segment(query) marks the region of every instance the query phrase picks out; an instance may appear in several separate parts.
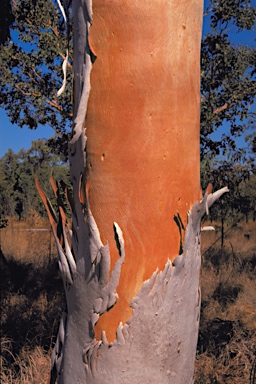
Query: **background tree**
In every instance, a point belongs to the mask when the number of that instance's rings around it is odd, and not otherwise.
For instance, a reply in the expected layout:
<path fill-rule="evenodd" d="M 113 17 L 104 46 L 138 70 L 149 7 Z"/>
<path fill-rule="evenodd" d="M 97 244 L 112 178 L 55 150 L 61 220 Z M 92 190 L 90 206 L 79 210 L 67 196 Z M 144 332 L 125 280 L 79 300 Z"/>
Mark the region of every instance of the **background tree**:
<path fill-rule="evenodd" d="M 209 32 L 203 36 L 201 52 L 201 68 L 202 72 L 201 81 L 201 92 L 202 96 L 201 111 L 201 156 L 205 156 L 208 152 L 213 156 L 230 152 L 243 155 L 241 149 L 236 146 L 236 138 L 242 135 L 245 130 L 248 126 L 248 117 L 253 116 L 254 110 L 253 105 L 255 98 L 255 76 L 256 72 L 255 61 L 255 46 L 251 45 L 235 43 L 235 38 L 244 31 L 249 31 L 255 26 L 256 10 L 251 1 L 232 0 L 228 2 L 221 0 L 208 2 L 205 12 L 205 17 L 209 24 Z M 228 128 L 222 135 L 220 139 L 213 138 L 212 134 L 220 129 L 224 122 Z"/>
<path fill-rule="evenodd" d="M 67 141 L 67 127 L 72 119 L 71 84 L 71 69 L 72 57 L 69 53 L 69 63 L 67 69 L 67 79 L 69 86 L 61 96 L 57 98 L 57 91 L 61 86 L 63 80 L 62 63 L 66 55 L 67 43 L 67 37 L 64 22 L 60 20 L 57 3 L 50 0 L 12 0 L 12 21 L 9 37 L 0 48 L 0 105 L 6 109 L 10 121 L 22 127 L 26 126 L 35 130 L 39 124 L 51 126 L 56 134 L 55 148 L 60 142 L 59 137 L 62 137 L 62 143 Z"/>
<path fill-rule="evenodd" d="M 2 10 L 0 16 L 0 45 L 1 45 L 7 42 L 10 37 L 10 28 L 14 20 L 10 0 L 2 0 Z"/>
<path fill-rule="evenodd" d="M 228 185 L 230 193 L 218 201 L 211 210 L 210 215 L 210 219 L 221 223 L 221 245 L 224 246 L 224 233 L 227 225 L 230 227 L 237 224 L 241 220 L 245 218 L 248 220 L 249 211 L 251 213 L 251 217 L 253 217 L 253 210 L 255 203 L 255 194 L 250 192 L 254 177 L 250 164 L 240 164 L 239 162 L 235 163 L 227 160 L 211 160 L 209 159 L 202 162 L 201 173 L 201 177 L 202 185 L 204 186 L 209 182 L 213 183 L 218 189 Z"/>
<path fill-rule="evenodd" d="M 1 14 L 6 22 L 1 24 L 6 30 L 3 34 L 5 43 L 0 49 L 0 105 L 6 109 L 11 121 L 21 126 L 27 126 L 33 129 L 39 124 L 47 124 L 53 127 L 57 135 L 47 143 L 55 153 L 63 153 L 67 157 L 68 127 L 72 119 L 71 73 L 72 59 L 72 50 L 70 49 L 66 91 L 58 99 L 56 93 L 63 81 L 63 75 L 61 65 L 66 53 L 67 43 L 66 29 L 56 2 L 51 0 L 16 0 L 11 2 L 6 0 L 7 15 Z M 205 1 L 204 22 L 209 25 L 208 32 L 203 36 L 201 54 L 201 158 L 205 157 L 207 153 L 213 157 L 221 153 L 225 155 L 228 150 L 234 153 L 242 155 L 241 148 L 237 148 L 236 137 L 245 135 L 245 131 L 248 127 L 247 119 L 254 110 L 252 106 L 255 98 L 255 47 L 251 45 L 247 46 L 246 37 L 243 44 L 236 43 L 236 36 L 252 29 L 255 22 L 255 8 L 252 1 L 232 0 L 228 2 L 222 1 Z M 214 132 L 220 131 L 223 124 L 228 127 L 223 135 L 213 136 Z M 72 25 L 68 20 L 70 40 L 72 38 Z M 11 34 L 7 31 L 11 23 Z"/>
<path fill-rule="evenodd" d="M 34 181 L 36 173 L 39 177 L 47 192 L 52 196 L 49 186 L 49 179 L 52 174 L 56 180 L 64 180 L 68 184 L 68 168 L 66 164 L 61 161 L 60 157 L 52 154 L 49 148 L 44 140 L 33 141 L 31 148 L 27 151 L 23 149 L 16 154 L 10 149 L 0 160 L 0 205 L 4 215 L 10 216 L 14 216 L 18 215 L 19 219 L 30 216 L 31 210 L 37 211 L 42 215 L 46 214 L 36 189 Z"/>
<path fill-rule="evenodd" d="M 16 170 L 18 165 L 17 157 L 12 150 L 9 149 L 8 151 L 2 159 L 1 163 L 0 172 L 1 184 L 0 182 L 1 196 L 1 207 L 4 213 L 11 216 L 15 215 L 15 197 L 13 196 L 15 192 L 13 190 L 16 182 L 15 177 Z"/>

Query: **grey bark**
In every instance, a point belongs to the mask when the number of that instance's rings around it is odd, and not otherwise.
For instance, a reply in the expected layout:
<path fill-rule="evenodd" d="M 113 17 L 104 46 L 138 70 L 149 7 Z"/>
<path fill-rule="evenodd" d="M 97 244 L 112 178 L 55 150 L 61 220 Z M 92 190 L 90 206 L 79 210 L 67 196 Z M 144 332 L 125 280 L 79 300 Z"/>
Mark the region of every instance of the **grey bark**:
<path fill-rule="evenodd" d="M 84 126 L 85 113 L 90 90 L 91 52 L 88 40 L 88 36 L 92 15 L 92 5 L 90 0 L 73 0 L 74 30 L 74 80 L 75 86 L 74 125 L 73 136 L 69 148 L 70 168 L 73 187 L 73 196 L 68 196 L 72 212 L 73 227 L 72 231 L 68 228 L 63 212 L 60 217 L 62 233 L 61 238 L 55 234 L 59 256 L 59 263 L 64 283 L 67 305 L 67 310 L 63 315 L 56 344 L 52 356 L 52 383 L 57 379 L 60 384 L 73 384 L 77 383 L 90 384 L 144 384 L 157 383 L 188 384 L 193 382 L 194 365 L 198 333 L 200 309 L 200 291 L 199 280 L 201 260 L 200 253 L 200 220 L 209 207 L 222 193 L 226 192 L 225 188 L 215 194 L 205 195 L 202 201 L 195 204 L 188 216 L 188 224 L 186 229 L 182 255 L 176 257 L 172 263 L 169 259 L 162 271 L 156 270 L 149 280 L 145 281 L 137 295 L 131 302 L 133 314 L 126 324 L 120 324 L 116 332 L 116 341 L 108 343 L 104 331 L 100 340 L 95 339 L 93 329 L 100 315 L 113 307 L 118 299 L 116 291 L 125 254 L 125 245 L 122 232 L 117 223 L 113 223 L 120 256 L 110 276 L 110 253 L 107 245 L 102 244 L 97 226 L 91 213 L 88 201 L 81 203 L 80 189 L 86 165 L 85 149 L 86 145 L 86 130 Z"/>

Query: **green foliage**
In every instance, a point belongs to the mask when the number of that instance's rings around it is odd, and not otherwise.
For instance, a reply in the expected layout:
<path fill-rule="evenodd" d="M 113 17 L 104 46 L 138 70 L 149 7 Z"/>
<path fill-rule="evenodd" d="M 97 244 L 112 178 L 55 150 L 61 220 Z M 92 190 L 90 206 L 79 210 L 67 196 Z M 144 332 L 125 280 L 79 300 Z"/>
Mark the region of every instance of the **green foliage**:
<path fill-rule="evenodd" d="M 255 159 L 256 149 L 256 113 L 253 113 L 253 115 L 249 122 L 250 124 L 250 129 L 247 136 L 246 135 L 245 139 L 248 144 L 248 153 L 250 153 Z"/>
<path fill-rule="evenodd" d="M 36 210 L 41 216 L 45 215 L 45 210 L 39 197 L 35 185 L 35 175 L 37 174 L 43 187 L 50 196 L 52 196 L 52 192 L 49 185 L 49 178 L 51 175 L 57 180 L 62 180 L 69 185 L 68 169 L 67 165 L 60 160 L 60 157 L 52 154 L 47 144 L 44 140 L 33 141 L 31 148 L 26 151 L 23 148 L 17 155 L 10 149 L 0 160 L 0 203 L 1 209 L 6 216 L 13 216 L 17 214 L 20 219 L 29 215 L 32 210 Z"/>
<path fill-rule="evenodd" d="M 252 5 L 253 1 L 243 0 L 212 0 L 208 6 L 208 8 L 212 8 L 211 23 L 213 28 L 217 28 L 220 25 L 224 26 L 231 21 L 232 24 L 237 26 L 239 31 L 246 29 L 250 29 L 254 26 L 255 20 L 256 10 Z"/>
<path fill-rule="evenodd" d="M 231 36 L 243 30 L 249 30 L 253 28 L 256 18 L 256 9 L 252 5 L 252 1 L 230 0 L 228 1 L 224 0 L 214 1 L 209 2 L 205 17 L 210 18 L 210 31 L 203 37 L 201 53 L 201 68 L 202 72 L 201 83 L 202 102 L 201 109 L 201 137 L 202 157 L 209 153 L 213 156 L 221 154 L 225 155 L 231 152 L 243 156 L 243 152 L 237 148 L 235 139 L 243 134 L 246 127 L 247 119 L 250 115 L 250 109 L 255 99 L 256 90 L 255 83 L 255 75 L 256 71 L 255 60 L 255 47 L 250 47 L 243 45 L 234 44 Z M 210 136 L 219 129 L 224 122 L 229 124 L 230 129 L 217 140 Z"/>
<path fill-rule="evenodd" d="M 0 229 L 4 228 L 8 226 L 8 219 L 6 219 L 1 213 L 0 216 Z"/>
<path fill-rule="evenodd" d="M 66 54 L 67 40 L 65 26 L 58 10 L 58 5 L 50 0 L 17 0 L 12 3 L 12 13 L 14 20 L 11 31 L 11 39 L 7 40 L 5 44 L 0 47 L 0 105 L 6 109 L 11 122 L 17 124 L 21 127 L 26 126 L 32 129 L 36 129 L 38 124 L 49 125 L 54 128 L 56 132 L 61 133 L 65 131 L 72 118 L 71 87 L 67 88 L 66 92 L 57 99 L 57 92 L 63 83 L 62 62 Z M 67 75 L 68 83 L 71 84 L 71 69 L 69 64 Z"/>
<path fill-rule="evenodd" d="M 210 209 L 210 216 L 212 220 L 223 221 L 229 221 L 230 224 L 234 223 L 241 219 L 250 217 L 255 221 L 256 207 L 256 176 L 254 168 L 250 163 L 241 164 L 240 162 L 235 163 L 224 159 L 222 160 L 210 160 L 210 157 L 204 159 L 201 165 L 201 183 L 204 190 L 209 182 L 214 185 L 214 190 L 220 189 L 226 186 L 229 188 L 229 192 L 221 197 Z"/>
<path fill-rule="evenodd" d="M 69 138 L 67 130 L 72 118 L 71 87 L 72 52 L 69 56 L 68 78 L 66 92 L 57 99 L 56 92 L 61 87 L 63 77 L 61 65 L 66 52 L 67 42 L 66 28 L 56 0 L 17 0 L 12 3 L 12 12 L 5 16 L 5 28 L 11 25 L 11 39 L 5 38 L 6 43 L 0 48 L 0 105 L 6 109 L 10 118 L 11 122 L 34 129 L 40 124 L 48 124 L 61 134 L 57 136 L 49 143 L 55 154 L 62 151 L 67 158 L 67 142 Z M 205 22 L 209 24 L 209 32 L 203 37 L 201 57 L 202 76 L 201 85 L 202 102 L 201 107 L 201 152 L 202 158 L 207 154 L 214 156 L 221 154 L 225 155 L 234 153 L 242 157 L 245 153 L 236 147 L 236 138 L 244 134 L 247 120 L 251 112 L 250 108 L 255 98 L 255 48 L 234 44 L 231 35 L 253 29 L 256 17 L 256 10 L 251 0 L 213 0 L 206 1 Z M 220 129 L 223 123 L 228 123 L 230 130 L 217 139 L 211 135 Z M 68 23 L 71 33 L 72 25 Z"/>
<path fill-rule="evenodd" d="M 0 45 L 4 44 L 9 38 L 10 40 L 10 27 L 14 20 L 11 7 L 11 1 L 9 0 L 2 0 L 1 3 L 0 22 Z"/>

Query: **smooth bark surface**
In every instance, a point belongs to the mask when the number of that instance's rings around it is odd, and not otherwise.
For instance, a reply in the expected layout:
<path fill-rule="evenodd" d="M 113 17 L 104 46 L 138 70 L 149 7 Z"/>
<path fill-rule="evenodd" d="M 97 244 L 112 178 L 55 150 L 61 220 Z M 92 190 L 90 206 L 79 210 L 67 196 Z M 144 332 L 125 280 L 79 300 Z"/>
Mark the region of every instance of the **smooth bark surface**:
<path fill-rule="evenodd" d="M 117 260 L 118 256 L 113 235 L 112 223 L 116 220 L 124 232 L 127 258 L 124 264 L 118 289 L 119 299 L 114 309 L 103 315 L 96 326 L 97 337 L 105 328 L 111 341 L 115 338 L 115 331 L 120 321 L 124 322 L 133 314 L 129 303 L 139 290 L 143 282 L 150 277 L 156 268 L 163 268 L 168 258 L 172 260 L 179 252 L 181 235 L 174 218 L 178 212 L 185 227 L 187 223 L 187 212 L 200 197 L 199 164 L 199 122 L 200 70 L 199 65 L 202 12 L 202 1 L 195 0 L 191 1 L 107 1 L 99 0 L 93 2 L 93 21 L 89 33 L 90 46 L 97 58 L 93 64 L 91 75 L 91 88 L 86 119 L 88 185 L 90 206 L 98 226 L 104 244 L 108 241 L 113 261 Z"/>

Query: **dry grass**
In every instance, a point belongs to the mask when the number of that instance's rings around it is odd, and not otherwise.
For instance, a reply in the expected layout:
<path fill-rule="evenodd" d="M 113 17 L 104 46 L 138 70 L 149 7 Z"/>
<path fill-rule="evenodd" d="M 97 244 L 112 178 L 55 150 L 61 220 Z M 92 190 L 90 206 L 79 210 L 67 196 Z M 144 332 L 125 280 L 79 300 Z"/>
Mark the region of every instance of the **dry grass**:
<path fill-rule="evenodd" d="M 202 296 L 202 306 L 197 358 L 195 369 L 195 384 L 256 384 L 256 379 L 252 379 L 253 365 L 256 361 L 256 291 L 255 287 L 256 273 L 256 223 L 240 223 L 225 234 L 224 249 L 220 248 L 220 226 L 216 224 L 217 232 L 202 232 L 202 250 L 203 256 L 201 276 Z M 8 268 L 4 270 L 1 282 L 2 300 L 1 327 L 2 332 L 1 347 L 1 383 L 6 384 L 39 384 L 47 384 L 50 367 L 51 346 L 57 331 L 60 316 L 64 305 L 62 283 L 54 260 L 55 248 L 48 232 L 17 232 L 21 228 L 47 228 L 48 222 L 42 221 L 36 216 L 31 222 L 13 222 L 9 219 L 9 232 L 2 230 L 2 249 L 8 260 Z"/>
<path fill-rule="evenodd" d="M 48 220 L 41 218 L 35 215 L 29 218 L 28 220 L 16 221 L 11 218 L 8 218 L 8 225 L 6 228 L 0 229 L 0 239 L 1 249 L 7 259 L 11 255 L 15 260 L 30 263 L 43 265 L 46 261 L 56 257 L 57 253 L 55 244 Z"/>
<path fill-rule="evenodd" d="M 237 255 L 244 254 L 248 252 L 251 254 L 256 253 L 256 230 L 255 232 L 256 223 L 252 221 L 247 222 L 239 222 L 235 224 L 224 224 L 224 230 L 225 234 L 224 243 L 231 253 L 234 248 Z M 221 239 L 221 227 L 220 223 L 216 222 L 207 222 L 207 221 L 203 223 L 203 226 L 213 226 L 215 229 L 215 231 L 208 231 L 202 232 L 202 255 L 207 250 L 214 244 L 218 247 L 220 247 Z"/>
<path fill-rule="evenodd" d="M 7 265 L 2 265 L 1 270 L 1 304 L 2 308 L 1 315 L 1 383 L 10 384 L 45 384 L 49 382 L 50 362 L 51 347 L 55 339 L 61 315 L 64 305 L 64 298 L 61 279 L 57 268 L 57 264 L 56 260 L 43 264 L 36 259 L 33 264 L 9 258 Z"/>
<path fill-rule="evenodd" d="M 256 384 L 256 379 L 252 377 L 256 358 L 256 287 L 255 283 L 256 277 L 256 233 L 255 229 L 256 223 L 238 224 L 225 234 L 224 249 L 220 248 L 220 240 L 216 241 L 220 237 L 220 232 L 203 233 L 203 263 L 201 275 L 202 297 L 202 306 L 197 358 L 195 369 L 195 384 Z M 209 246 L 215 242 L 214 248 Z"/>
<path fill-rule="evenodd" d="M 250 379 L 252 374 L 253 364 L 255 360 L 255 352 L 256 340 L 255 329 L 254 332 L 243 331 L 238 323 L 232 323 L 230 338 L 229 342 L 223 343 L 221 344 L 220 348 L 213 343 L 204 353 L 198 354 L 195 367 L 195 384 L 242 384 L 249 384 L 251 383 Z"/>
<path fill-rule="evenodd" d="M 3 338 L 1 341 L 1 350 L 2 354 L 1 359 L 1 374 L 0 376 L 2 384 L 45 384 L 49 383 L 50 361 L 50 350 L 46 353 L 42 347 L 37 346 L 32 350 L 27 347 L 23 347 L 19 355 L 15 356 L 12 353 L 12 344 L 11 340 Z M 10 360 L 12 361 L 10 364 Z"/>

